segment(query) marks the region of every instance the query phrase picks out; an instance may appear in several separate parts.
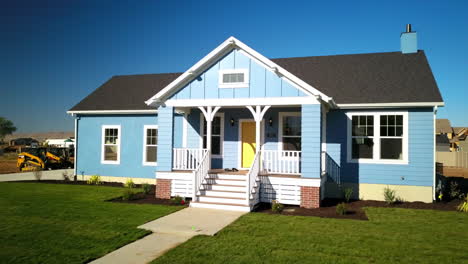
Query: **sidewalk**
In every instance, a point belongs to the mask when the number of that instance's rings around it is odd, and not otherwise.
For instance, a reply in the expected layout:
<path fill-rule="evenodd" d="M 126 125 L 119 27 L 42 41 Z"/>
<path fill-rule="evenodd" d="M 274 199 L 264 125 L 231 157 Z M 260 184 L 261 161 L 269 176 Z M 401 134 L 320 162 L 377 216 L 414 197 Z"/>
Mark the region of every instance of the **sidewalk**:
<path fill-rule="evenodd" d="M 154 233 L 112 252 L 90 263 L 109 263 L 116 264 L 125 263 L 140 264 L 147 263 L 160 256 L 169 250 L 197 235 L 214 235 L 222 229 L 233 222 L 246 212 L 238 212 L 198 208 L 190 208 L 190 207 L 147 223 L 138 227 L 144 229 L 152 231 Z"/>
<path fill-rule="evenodd" d="M 15 181 L 36 180 L 36 179 L 33 172 L 22 172 L 20 173 L 19 173 L 0 174 L 0 182 Z M 61 169 L 59 170 L 47 170 L 41 171 L 42 175 L 41 180 L 62 180 L 63 178 L 62 173 L 66 172 L 69 176 L 73 177 L 74 170 L 72 169 Z"/>

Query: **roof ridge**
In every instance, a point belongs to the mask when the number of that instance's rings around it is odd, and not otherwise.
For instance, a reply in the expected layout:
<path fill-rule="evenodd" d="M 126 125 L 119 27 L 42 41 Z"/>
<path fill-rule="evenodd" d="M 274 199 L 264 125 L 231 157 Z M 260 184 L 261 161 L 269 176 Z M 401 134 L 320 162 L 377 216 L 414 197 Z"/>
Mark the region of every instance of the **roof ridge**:
<path fill-rule="evenodd" d="M 390 52 L 377 52 L 359 53 L 339 54 L 322 55 L 314 56 L 303 56 L 293 57 L 273 58 L 268 58 L 271 60 L 292 59 L 310 58 L 329 57 L 348 56 L 370 55 L 393 54 L 398 53 L 402 54 L 401 51 L 392 51 Z M 417 50 L 419 51 L 416 53 L 422 52 L 420 53 L 424 53 L 424 50 Z"/>

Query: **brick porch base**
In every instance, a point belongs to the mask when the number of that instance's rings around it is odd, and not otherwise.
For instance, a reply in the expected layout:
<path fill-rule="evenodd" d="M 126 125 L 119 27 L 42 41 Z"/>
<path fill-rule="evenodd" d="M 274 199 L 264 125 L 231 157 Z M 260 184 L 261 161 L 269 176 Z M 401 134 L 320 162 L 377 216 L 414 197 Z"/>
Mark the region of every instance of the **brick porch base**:
<path fill-rule="evenodd" d="M 163 199 L 170 199 L 171 197 L 171 180 L 169 179 L 158 179 L 156 183 L 156 187 L 155 194 L 156 198 Z"/>
<path fill-rule="evenodd" d="M 319 208 L 320 206 L 320 187 L 301 186 L 301 202 L 300 206 L 304 208 Z"/>

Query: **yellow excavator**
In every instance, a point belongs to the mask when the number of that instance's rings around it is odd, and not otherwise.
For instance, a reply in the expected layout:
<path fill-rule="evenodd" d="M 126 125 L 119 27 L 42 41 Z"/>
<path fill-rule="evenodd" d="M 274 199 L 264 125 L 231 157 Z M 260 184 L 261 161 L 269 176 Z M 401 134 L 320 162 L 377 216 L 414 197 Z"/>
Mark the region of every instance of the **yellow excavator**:
<path fill-rule="evenodd" d="M 17 162 L 17 166 L 20 171 L 30 171 L 39 170 L 67 168 L 70 168 L 74 165 L 70 161 L 69 153 L 68 149 L 64 148 L 43 148 L 27 148 L 23 149 L 18 155 Z"/>

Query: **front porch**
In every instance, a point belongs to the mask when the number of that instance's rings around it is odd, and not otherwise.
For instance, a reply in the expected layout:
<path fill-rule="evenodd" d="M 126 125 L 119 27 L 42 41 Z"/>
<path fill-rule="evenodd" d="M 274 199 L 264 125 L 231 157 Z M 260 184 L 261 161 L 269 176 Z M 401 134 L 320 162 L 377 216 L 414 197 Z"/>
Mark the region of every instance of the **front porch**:
<path fill-rule="evenodd" d="M 244 107 L 234 106 L 166 107 L 161 109 L 171 108 L 166 115 L 173 120 L 176 114 L 183 117 L 182 132 L 182 146 L 175 146 L 166 142 L 175 142 L 170 138 L 164 139 L 164 135 L 174 136 L 174 131 L 167 131 L 160 126 L 160 140 L 165 140 L 159 145 L 158 156 L 161 157 L 159 150 L 164 149 L 170 158 L 164 159 L 162 166 L 159 158 L 156 176 L 160 188 L 159 198 L 169 198 L 176 195 L 192 198 L 192 207 L 225 208 L 249 211 L 260 201 L 269 202 L 276 200 L 288 204 L 295 204 L 307 207 L 318 207 L 319 200 L 321 151 L 320 146 L 321 131 L 320 127 L 321 121 L 320 105 L 282 105 L 276 106 L 258 105 Z M 302 196 L 309 187 L 317 189 L 311 198 Z M 304 153 L 302 146 L 311 146 Z M 165 111 L 159 111 L 161 119 Z M 172 123 L 171 127 L 178 127 Z"/>

